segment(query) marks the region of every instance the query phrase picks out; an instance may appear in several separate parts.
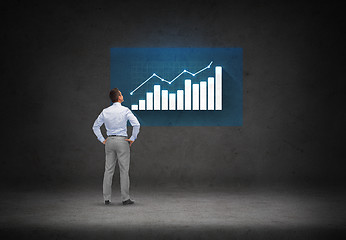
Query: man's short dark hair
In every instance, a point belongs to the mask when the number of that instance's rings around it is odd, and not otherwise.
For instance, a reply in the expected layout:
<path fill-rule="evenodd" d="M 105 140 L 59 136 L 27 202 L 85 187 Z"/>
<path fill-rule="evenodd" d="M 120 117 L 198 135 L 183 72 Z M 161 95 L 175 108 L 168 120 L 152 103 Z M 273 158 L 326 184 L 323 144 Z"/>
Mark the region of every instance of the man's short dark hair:
<path fill-rule="evenodd" d="M 118 88 L 114 88 L 110 91 L 109 96 L 110 98 L 113 103 L 116 102 L 118 102 L 118 99 L 120 95 L 120 92 Z"/>

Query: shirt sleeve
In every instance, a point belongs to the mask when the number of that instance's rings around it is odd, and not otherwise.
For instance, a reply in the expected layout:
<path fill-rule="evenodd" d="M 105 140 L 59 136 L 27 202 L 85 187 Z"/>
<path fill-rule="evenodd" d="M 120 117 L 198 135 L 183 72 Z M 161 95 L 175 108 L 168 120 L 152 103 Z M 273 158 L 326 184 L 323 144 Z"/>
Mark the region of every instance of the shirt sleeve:
<path fill-rule="evenodd" d="M 139 132 L 140 128 L 140 124 L 138 120 L 131 111 L 131 110 L 128 109 L 127 114 L 127 118 L 130 123 L 131 124 L 133 128 L 132 132 L 132 136 L 130 138 L 131 141 L 135 141 Z"/>
<path fill-rule="evenodd" d="M 98 117 L 95 121 L 92 128 L 94 133 L 99 141 L 102 142 L 105 140 L 101 132 L 100 128 L 103 124 L 104 123 L 104 119 L 103 112 L 101 112 Z"/>

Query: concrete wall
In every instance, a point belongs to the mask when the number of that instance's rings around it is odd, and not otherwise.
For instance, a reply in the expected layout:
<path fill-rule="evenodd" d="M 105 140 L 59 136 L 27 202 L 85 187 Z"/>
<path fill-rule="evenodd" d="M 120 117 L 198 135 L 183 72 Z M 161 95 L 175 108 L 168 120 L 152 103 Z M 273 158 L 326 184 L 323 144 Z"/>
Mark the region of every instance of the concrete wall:
<path fill-rule="evenodd" d="M 64 3 L 10 1 L 3 7 L 3 58 L 5 62 L 2 69 L 3 94 L 5 106 L 2 113 L 5 132 L 5 153 L 1 168 L 2 184 L 35 182 L 73 184 L 83 182 L 92 182 L 99 184 L 102 180 L 104 161 L 103 145 L 97 141 L 91 130 L 93 122 L 101 110 L 109 104 L 108 95 L 110 84 L 110 47 L 242 47 L 244 52 L 244 123 L 242 127 L 143 127 L 132 149 L 131 178 L 133 184 L 146 184 L 163 185 L 170 184 L 191 186 L 203 184 L 214 186 L 244 182 L 249 183 L 333 183 L 344 178 L 342 144 L 345 116 L 341 103 L 342 98 L 341 83 L 343 75 L 342 55 L 346 52 L 341 36 L 341 17 L 338 5 L 283 4 L 266 2 L 246 3 L 242 1 L 222 3 L 185 1 L 180 4 L 175 1 L 152 4 L 145 1 L 98 1 L 78 3 L 69 0 Z"/>

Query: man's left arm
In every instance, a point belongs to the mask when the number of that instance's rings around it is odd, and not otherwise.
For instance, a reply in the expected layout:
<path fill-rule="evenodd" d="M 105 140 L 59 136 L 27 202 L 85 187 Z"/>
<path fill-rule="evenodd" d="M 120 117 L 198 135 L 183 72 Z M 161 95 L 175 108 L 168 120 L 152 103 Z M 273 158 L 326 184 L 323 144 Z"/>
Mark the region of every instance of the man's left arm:
<path fill-rule="evenodd" d="M 130 147 L 134 141 L 135 141 L 140 130 L 140 124 L 138 120 L 130 110 L 128 109 L 127 115 L 127 119 L 128 119 L 133 128 L 132 132 L 132 136 L 128 139 L 127 139 L 130 143 Z"/>

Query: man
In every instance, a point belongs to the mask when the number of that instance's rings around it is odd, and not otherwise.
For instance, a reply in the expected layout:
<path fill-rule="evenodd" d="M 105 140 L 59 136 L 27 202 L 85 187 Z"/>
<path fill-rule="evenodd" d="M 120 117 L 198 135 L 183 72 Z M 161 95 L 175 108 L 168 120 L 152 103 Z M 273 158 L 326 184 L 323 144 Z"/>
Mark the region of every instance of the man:
<path fill-rule="evenodd" d="M 112 184 L 112 180 L 115 169 L 116 162 L 118 161 L 120 173 L 120 181 L 122 201 L 123 205 L 133 204 L 135 202 L 130 198 L 129 191 L 129 187 L 130 183 L 129 178 L 130 152 L 130 147 L 136 139 L 140 128 L 140 123 L 134 115 L 128 108 L 121 105 L 124 100 L 122 95 L 119 89 L 115 88 L 110 91 L 109 96 L 113 103 L 110 107 L 103 109 L 103 110 L 95 121 L 92 128 L 99 141 L 105 145 L 105 153 L 106 157 L 105 164 L 105 169 L 103 183 L 103 193 L 105 204 L 107 205 L 111 203 Z M 127 135 L 127 122 L 128 120 L 133 127 L 132 135 L 128 140 Z M 108 137 L 105 140 L 102 134 L 100 128 L 104 123 L 105 125 Z"/>

